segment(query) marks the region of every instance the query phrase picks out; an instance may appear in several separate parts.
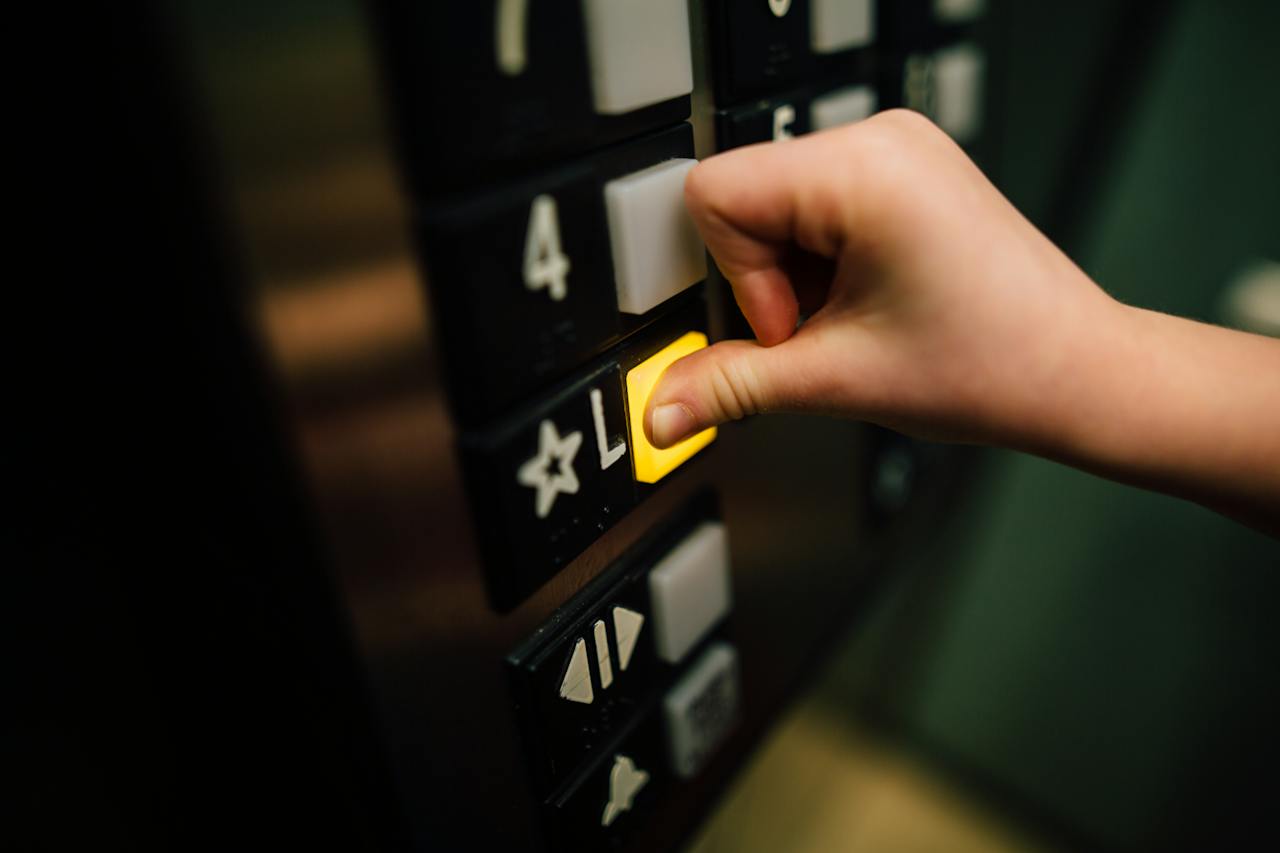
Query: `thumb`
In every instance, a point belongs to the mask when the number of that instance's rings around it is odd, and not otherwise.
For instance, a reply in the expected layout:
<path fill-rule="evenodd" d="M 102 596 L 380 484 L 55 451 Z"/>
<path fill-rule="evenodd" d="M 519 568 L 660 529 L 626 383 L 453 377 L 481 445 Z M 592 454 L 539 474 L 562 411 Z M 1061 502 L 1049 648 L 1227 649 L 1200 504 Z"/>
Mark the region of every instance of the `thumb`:
<path fill-rule="evenodd" d="M 760 412 L 806 408 L 806 401 L 816 398 L 817 390 L 809 379 L 811 371 L 805 369 L 805 358 L 810 347 L 802 335 L 775 346 L 765 348 L 753 341 L 739 340 L 724 341 L 686 356 L 668 367 L 650 395 L 644 415 L 644 426 L 647 437 L 656 447 L 665 448 L 709 427 Z"/>

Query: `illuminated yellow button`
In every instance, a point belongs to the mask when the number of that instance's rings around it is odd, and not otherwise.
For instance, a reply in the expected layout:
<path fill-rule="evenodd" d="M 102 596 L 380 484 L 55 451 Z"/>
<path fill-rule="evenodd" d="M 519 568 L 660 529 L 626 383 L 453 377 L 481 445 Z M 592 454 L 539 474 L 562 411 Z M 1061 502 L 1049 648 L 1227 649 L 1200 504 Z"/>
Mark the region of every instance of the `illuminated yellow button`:
<path fill-rule="evenodd" d="M 708 346 L 707 336 L 700 332 L 688 332 L 628 372 L 626 378 L 629 418 L 635 477 L 641 483 L 655 483 L 682 464 L 713 440 L 717 433 L 713 426 L 667 449 L 657 449 L 646 438 L 643 427 L 645 406 L 652 391 L 663 372 L 670 364 L 691 353 Z"/>

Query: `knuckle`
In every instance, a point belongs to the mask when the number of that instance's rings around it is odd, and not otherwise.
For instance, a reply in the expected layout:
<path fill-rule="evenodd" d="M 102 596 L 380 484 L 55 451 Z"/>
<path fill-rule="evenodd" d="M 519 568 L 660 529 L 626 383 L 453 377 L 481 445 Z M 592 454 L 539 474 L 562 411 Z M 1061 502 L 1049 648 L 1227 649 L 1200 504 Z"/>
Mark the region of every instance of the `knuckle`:
<path fill-rule="evenodd" d="M 897 107 L 879 114 L 877 118 L 883 119 L 880 124 L 899 133 L 909 133 L 913 135 L 937 130 L 937 126 L 925 115 L 917 111 L 902 107 Z"/>
<path fill-rule="evenodd" d="M 739 420 L 760 411 L 763 399 L 757 374 L 746 359 L 739 357 L 727 357 L 716 360 L 709 375 L 710 400 L 724 420 Z"/>
<path fill-rule="evenodd" d="M 912 159 L 934 144 L 937 138 L 946 136 L 930 119 L 918 112 L 902 108 L 896 108 L 875 116 L 861 125 L 866 131 L 861 140 L 865 153 L 880 163 L 895 162 Z"/>

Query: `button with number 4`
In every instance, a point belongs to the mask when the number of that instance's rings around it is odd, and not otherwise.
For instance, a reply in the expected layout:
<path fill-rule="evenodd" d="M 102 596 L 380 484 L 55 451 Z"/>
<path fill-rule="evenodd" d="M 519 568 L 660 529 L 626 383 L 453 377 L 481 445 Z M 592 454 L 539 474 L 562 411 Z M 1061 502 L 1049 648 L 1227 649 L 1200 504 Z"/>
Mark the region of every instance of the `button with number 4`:
<path fill-rule="evenodd" d="M 548 385 L 607 346 L 619 334 L 616 300 L 611 288 L 601 285 L 611 280 L 604 209 L 593 170 L 585 164 L 542 176 L 526 183 L 439 205 L 426 218 L 424 234 L 427 274 L 436 312 L 435 326 L 444 341 L 454 400 L 461 420 L 474 422 L 495 414 L 526 395 Z"/>

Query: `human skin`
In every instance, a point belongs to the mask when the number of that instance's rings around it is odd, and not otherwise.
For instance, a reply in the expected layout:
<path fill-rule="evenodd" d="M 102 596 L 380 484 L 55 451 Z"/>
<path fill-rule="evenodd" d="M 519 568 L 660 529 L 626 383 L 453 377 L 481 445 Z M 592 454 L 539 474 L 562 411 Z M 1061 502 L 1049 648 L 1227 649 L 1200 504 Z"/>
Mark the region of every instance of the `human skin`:
<path fill-rule="evenodd" d="M 652 393 L 645 414 L 645 432 L 661 448 L 706 427 L 763 412 L 806 412 L 862 419 L 927 439 L 1003 446 L 1052 458 L 1107 477 L 1198 501 L 1270 533 L 1280 534 L 1280 341 L 1127 306 L 1110 297 L 1011 205 L 945 134 L 919 114 L 894 109 L 853 125 L 778 143 L 744 147 L 709 158 L 691 171 L 684 186 L 687 207 L 757 339 L 719 342 L 670 366 Z"/>

